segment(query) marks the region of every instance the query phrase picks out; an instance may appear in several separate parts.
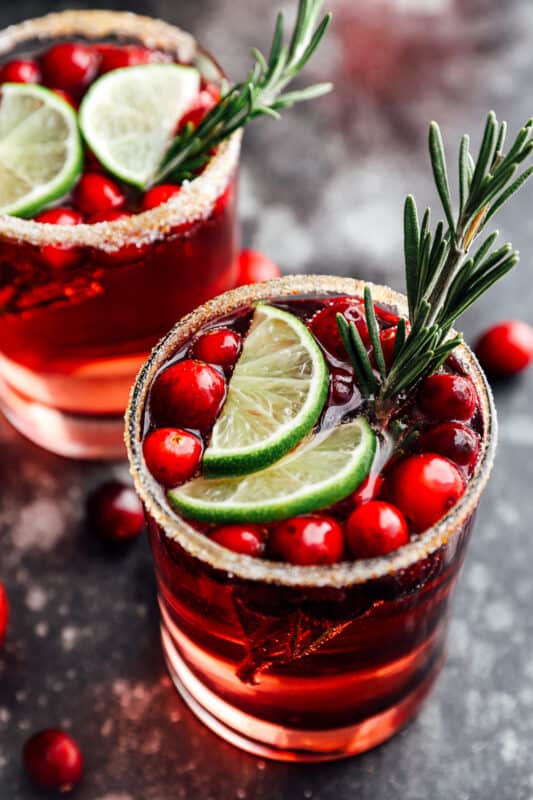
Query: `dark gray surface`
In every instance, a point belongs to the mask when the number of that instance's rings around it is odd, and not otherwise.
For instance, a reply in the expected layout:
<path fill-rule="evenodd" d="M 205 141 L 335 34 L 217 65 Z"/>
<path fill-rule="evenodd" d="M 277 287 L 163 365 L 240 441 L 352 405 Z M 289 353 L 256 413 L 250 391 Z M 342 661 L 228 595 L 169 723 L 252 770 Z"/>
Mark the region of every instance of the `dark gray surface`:
<path fill-rule="evenodd" d="M 8 643 L 0 658 L 0 800 L 31 800 L 35 795 L 20 774 L 19 753 L 24 739 L 35 729 L 59 724 L 74 732 L 86 756 L 86 775 L 75 796 L 81 800 L 371 800 L 488 800 L 530 800 L 533 796 L 533 696 L 531 534 L 533 469 L 533 374 L 496 389 L 502 436 L 495 472 L 484 499 L 462 582 L 457 591 L 447 664 L 434 693 L 417 720 L 391 742 L 372 753 L 341 763 L 313 767 L 264 763 L 221 742 L 194 719 L 172 690 L 160 656 L 153 582 L 147 543 L 136 543 L 119 558 L 104 553 L 82 526 L 86 490 L 112 474 L 126 475 L 124 465 L 72 464 L 38 450 L 0 422 L 0 577 L 6 582 L 12 607 Z M 449 141 L 457 142 L 464 129 L 476 135 L 490 106 L 515 126 L 531 114 L 530 78 L 533 65 L 533 14 L 529 0 L 397 0 L 404 13 L 378 12 L 379 0 L 331 0 L 336 19 L 333 33 L 309 72 L 317 79 L 334 78 L 337 88 L 334 96 L 287 114 L 284 122 L 257 124 L 245 137 L 241 211 L 246 242 L 264 249 L 289 271 L 336 272 L 383 280 L 401 288 L 401 203 L 408 190 L 435 205 L 425 148 L 427 121 L 438 118 Z M 261 0 L 145 0 L 134 8 L 180 23 L 198 35 L 235 77 L 247 66 L 249 44 L 266 45 L 273 18 L 272 4 Z M 468 339 L 495 319 L 516 316 L 532 321 L 533 227 L 530 222 L 531 188 L 501 218 L 501 231 L 523 251 L 523 264 L 463 322 Z M 48 3 L 20 0 L 0 10 L 2 25 L 50 9 Z"/>

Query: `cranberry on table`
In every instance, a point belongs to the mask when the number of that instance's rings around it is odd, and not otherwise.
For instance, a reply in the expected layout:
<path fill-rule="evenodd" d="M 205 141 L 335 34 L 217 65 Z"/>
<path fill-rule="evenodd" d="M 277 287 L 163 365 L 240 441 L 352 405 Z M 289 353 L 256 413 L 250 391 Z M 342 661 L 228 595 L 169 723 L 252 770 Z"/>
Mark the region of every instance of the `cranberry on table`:
<path fill-rule="evenodd" d="M 364 315 L 364 308 L 362 302 L 356 298 L 342 297 L 330 302 L 313 316 L 309 324 L 310 329 L 316 338 L 325 349 L 337 359 L 344 360 L 348 358 L 338 327 L 336 317 L 338 313 L 342 314 L 348 323 L 353 321 L 365 344 L 369 345 L 369 337 Z"/>
<path fill-rule="evenodd" d="M 460 466 L 467 468 L 473 467 L 477 460 L 480 448 L 480 438 L 470 427 L 458 422 L 445 422 L 431 427 L 422 432 L 417 443 L 418 449 L 427 452 L 435 453 L 444 456 Z"/>
<path fill-rule="evenodd" d="M 37 84 L 41 82 L 41 71 L 37 62 L 31 59 L 15 59 L 4 64 L 0 70 L 0 83 L 8 82 L 21 83 L 35 83 Z"/>
<path fill-rule="evenodd" d="M 74 202 L 78 209 L 87 216 L 92 216 L 120 209 L 124 206 L 126 199 L 125 195 L 111 179 L 101 173 L 93 172 L 86 172 L 81 177 L 74 191 Z"/>
<path fill-rule="evenodd" d="M 433 525 L 443 517 L 464 493 L 466 485 L 464 477 L 458 467 L 448 459 L 436 454 L 424 453 L 409 456 L 396 462 L 387 478 L 387 498 L 401 510 L 415 532 L 420 533 Z"/>
<path fill-rule="evenodd" d="M 380 473 L 371 473 L 361 484 L 358 488 L 352 495 L 352 503 L 357 506 L 374 500 L 380 493 L 383 486 L 384 480 Z"/>
<path fill-rule="evenodd" d="M 166 202 L 178 194 L 181 190 L 181 186 L 176 184 L 160 184 L 147 191 L 142 198 L 142 209 L 146 211 L 154 208 Z"/>
<path fill-rule="evenodd" d="M 0 583 L 0 647 L 2 646 L 4 641 L 7 628 L 9 613 L 9 606 L 6 592 L 4 587 L 2 583 Z"/>
<path fill-rule="evenodd" d="M 41 256 L 46 263 L 55 269 L 62 269 L 75 265 L 79 259 L 79 251 L 76 247 L 46 245 L 41 248 Z M 83 222 L 83 218 L 80 213 L 72 209 L 61 207 L 57 207 L 40 213 L 35 218 L 35 222 L 57 225 L 77 225 Z"/>
<path fill-rule="evenodd" d="M 401 511 L 388 503 L 376 499 L 359 506 L 348 518 L 346 528 L 346 537 L 349 550 L 355 558 L 372 558 L 385 555 L 408 543 L 409 537 L 407 522 Z"/>
<path fill-rule="evenodd" d="M 495 375 L 507 376 L 516 374 L 524 370 L 533 361 L 533 327 L 524 322 L 517 320 L 507 320 L 493 326 L 482 335 L 477 344 L 475 350 L 481 364 L 488 373 Z"/>
<path fill-rule="evenodd" d="M 92 81 L 96 74 L 99 62 L 99 56 L 94 48 L 80 43 L 65 42 L 54 45 L 43 55 L 41 63 L 43 78 L 46 85 L 52 88 L 61 89 L 68 92 L 79 93 Z"/>
<path fill-rule="evenodd" d="M 100 59 L 99 64 L 99 74 L 103 74 L 116 69 L 170 60 L 164 53 L 140 46 L 130 45 L 119 45 L 103 44 L 96 47 Z"/>
<path fill-rule="evenodd" d="M 83 759 L 79 747 L 73 738 L 63 731 L 56 729 L 47 729 L 33 735 L 25 744 L 23 750 L 23 762 L 26 773 L 36 787 L 44 791 L 67 792 L 72 790 L 78 783 L 81 777 L 83 769 Z"/>
<path fill-rule="evenodd" d="M 260 557 L 264 554 L 266 534 L 265 530 L 256 525 L 250 524 L 228 524 L 216 528 L 209 532 L 209 536 L 212 540 L 221 545 L 234 552 L 255 557 Z"/>
<path fill-rule="evenodd" d="M 237 285 L 241 286 L 269 280 L 281 277 L 281 272 L 278 266 L 269 258 L 258 251 L 252 250 L 243 250 L 239 255 L 239 260 Z"/>
<path fill-rule="evenodd" d="M 476 391 L 474 386 L 470 379 L 457 375 L 441 373 L 432 375 L 424 381 L 419 391 L 418 402 L 420 408 L 427 418 L 437 421 L 455 420 L 468 421 L 473 415 L 476 409 L 477 402 Z"/>
<path fill-rule="evenodd" d="M 89 496 L 87 504 L 87 517 L 92 529 L 104 539 L 114 542 L 121 542 L 130 540 L 139 536 L 144 527 L 144 516 L 143 507 L 132 487 L 119 481 L 110 481 L 101 485 Z"/>
<path fill-rule="evenodd" d="M 180 484 L 190 479 L 198 468 L 202 452 L 202 444 L 199 438 L 187 431 L 176 428 L 162 428 L 150 432 L 146 437 L 143 443 L 143 453 L 148 469 L 157 481 L 164 486 L 169 488 Z"/>
<path fill-rule="evenodd" d="M 186 427 L 205 432 L 212 427 L 224 401 L 226 390 L 226 382 L 220 373 L 209 365 L 195 359 L 186 359 L 167 368 L 158 376 L 151 390 L 150 401 L 151 411 L 156 421 L 162 425 Z"/>
<path fill-rule="evenodd" d="M 227 369 L 234 365 L 240 353 L 242 341 L 241 336 L 236 332 L 228 328 L 216 328 L 201 335 L 195 343 L 193 347 L 193 356 L 208 363 L 217 365 Z"/>
<path fill-rule="evenodd" d="M 344 537 L 340 525 L 333 519 L 324 515 L 313 514 L 287 519 L 276 525 L 271 534 L 269 544 L 270 551 L 273 557 L 294 565 L 308 566 L 332 564 L 341 560 L 344 552 Z"/>

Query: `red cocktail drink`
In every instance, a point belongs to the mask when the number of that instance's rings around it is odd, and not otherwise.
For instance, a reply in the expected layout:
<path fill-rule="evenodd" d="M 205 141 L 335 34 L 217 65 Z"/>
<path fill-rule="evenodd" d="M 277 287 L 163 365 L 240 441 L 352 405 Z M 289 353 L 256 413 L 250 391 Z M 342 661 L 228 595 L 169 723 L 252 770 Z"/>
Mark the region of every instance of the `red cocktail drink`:
<path fill-rule="evenodd" d="M 238 238 L 236 219 L 237 170 L 240 138 L 238 133 L 223 143 L 197 178 L 184 183 L 173 196 L 162 196 L 152 205 L 141 192 L 114 181 L 120 198 L 117 208 L 91 214 L 86 198 L 78 208 L 76 190 L 60 202 L 77 220 L 44 218 L 25 219 L 4 215 L 0 217 L 0 404 L 8 419 L 29 438 L 60 454 L 78 457 L 116 457 L 122 455 L 121 421 L 132 379 L 152 346 L 179 317 L 214 295 L 235 285 Z M 31 55 L 31 61 L 42 65 L 42 82 L 47 82 L 46 54 L 58 42 L 84 42 L 96 59 L 91 81 L 106 70 L 150 61 L 196 65 L 201 74 L 200 95 L 213 92 L 223 76 L 214 61 L 185 32 L 159 21 L 117 12 L 70 11 L 27 22 L 0 33 L 0 53 L 4 64 Z M 105 169 L 86 151 L 84 171 L 108 179 Z M 91 84 L 90 80 L 80 89 L 73 89 L 69 97 L 77 104 Z"/>
<path fill-rule="evenodd" d="M 185 317 L 152 353 L 134 388 L 127 419 L 127 441 L 135 484 L 147 511 L 161 607 L 163 645 L 170 672 L 184 699 L 205 723 L 229 741 L 259 755 L 288 760 L 330 760 L 363 751 L 387 739 L 414 716 L 442 665 L 451 590 L 460 572 L 478 502 L 489 475 L 495 446 L 495 417 L 490 392 L 474 357 L 465 345 L 457 348 L 442 370 L 380 427 L 366 480 L 345 484 L 342 470 L 330 484 L 330 502 L 309 499 L 318 461 L 332 457 L 325 449 L 303 467 L 294 457 L 308 439 L 277 461 L 247 474 L 239 467 L 230 478 L 213 474 L 216 465 L 209 453 L 221 431 L 207 432 L 203 422 L 185 426 L 202 444 L 204 478 L 196 472 L 184 488 L 171 489 L 169 449 L 156 451 L 165 415 L 178 410 L 176 382 L 171 397 L 165 375 L 178 375 L 180 365 L 207 359 L 228 383 L 224 403 L 232 403 L 232 385 L 242 392 L 242 373 L 265 362 L 265 353 L 253 362 L 246 351 L 247 341 L 258 337 L 257 317 L 264 302 L 290 327 L 297 318 L 319 345 L 327 367 L 328 392 L 310 437 L 325 437 L 359 424 L 379 430 L 353 378 L 352 366 L 330 322 L 338 312 L 355 322 L 365 340 L 361 282 L 330 277 L 296 277 L 229 292 Z M 384 352 L 405 310 L 404 298 L 385 288 L 374 287 L 378 326 Z M 237 368 L 224 362 L 229 338 L 218 353 L 210 340 L 214 331 L 229 331 L 243 340 Z M 308 475 L 307 485 L 293 494 L 283 491 L 297 473 Z M 306 513 L 290 511 L 303 492 L 309 506 Z M 261 495 L 260 480 L 270 481 L 272 496 Z M 284 361 L 283 348 L 279 347 L 274 369 Z M 277 505 L 271 498 L 281 492 L 286 500 Z M 376 524 L 372 514 L 389 514 Z M 257 426 L 262 425 L 259 395 Z"/>

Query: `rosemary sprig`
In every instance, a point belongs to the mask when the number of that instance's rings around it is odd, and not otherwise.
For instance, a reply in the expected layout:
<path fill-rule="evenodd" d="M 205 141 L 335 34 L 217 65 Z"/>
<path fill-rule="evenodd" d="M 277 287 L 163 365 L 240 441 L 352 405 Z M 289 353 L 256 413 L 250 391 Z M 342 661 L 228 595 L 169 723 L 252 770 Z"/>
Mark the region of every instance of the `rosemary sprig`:
<path fill-rule="evenodd" d="M 533 151 L 533 118 L 521 128 L 506 155 L 503 151 L 507 123 L 498 123 L 494 112 L 489 112 L 477 159 L 471 157 L 468 136 L 463 136 L 459 150 L 459 203 L 457 213 L 451 198 L 444 149 L 439 126 L 432 121 L 429 132 L 429 149 L 434 178 L 446 219 L 437 223 L 433 234 L 430 230 L 430 210 L 426 209 L 420 224 L 414 198 L 408 195 L 404 208 L 404 255 L 410 331 L 404 319 L 398 325 L 392 362 L 387 368 L 379 339 L 370 289 L 365 289 L 365 313 L 376 370 L 356 328 L 338 315 L 339 329 L 363 391 L 374 403 L 377 417 L 386 417 L 394 401 L 411 392 L 422 379 L 439 369 L 462 339 L 461 335 L 449 335 L 458 317 L 495 283 L 518 263 L 519 256 L 510 243 L 494 250 L 498 232 L 488 235 L 474 254 L 470 255 L 472 245 L 492 217 L 533 173 L 533 166 L 517 174 L 520 165 Z"/>
<path fill-rule="evenodd" d="M 333 86 L 329 83 L 321 83 L 299 90 L 284 92 L 286 87 L 307 63 L 323 38 L 331 19 L 331 14 L 327 15 L 316 25 L 324 0 L 299 0 L 296 23 L 289 43 L 283 45 L 283 13 L 278 14 L 268 61 L 258 49 L 253 49 L 254 64 L 245 81 L 236 84 L 224 93 L 217 105 L 206 115 L 196 128 L 191 124 L 186 125 L 176 136 L 169 148 L 161 165 L 148 186 L 152 186 L 164 180 L 178 183 L 193 176 L 209 159 L 213 149 L 234 132 L 258 116 L 266 115 L 276 118 L 280 117 L 279 111 L 300 102 L 318 97 L 330 91 Z"/>

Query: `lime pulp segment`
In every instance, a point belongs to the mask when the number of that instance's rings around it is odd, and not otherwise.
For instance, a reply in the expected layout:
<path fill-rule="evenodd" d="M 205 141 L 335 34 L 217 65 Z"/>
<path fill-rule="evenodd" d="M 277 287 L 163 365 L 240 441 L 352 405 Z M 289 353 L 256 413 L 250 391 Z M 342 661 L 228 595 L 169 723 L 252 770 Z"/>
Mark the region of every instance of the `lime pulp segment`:
<path fill-rule="evenodd" d="M 53 92 L 38 85 L 30 84 L 4 83 L 1 88 L 0 97 L 0 213 L 16 216 L 32 216 L 50 203 L 68 193 L 80 175 L 83 161 L 83 152 L 76 114 L 69 104 Z"/>
<path fill-rule="evenodd" d="M 168 492 L 169 501 L 183 516 L 210 523 L 244 522 L 267 523 L 329 507 L 355 490 L 369 473 L 376 452 L 376 437 L 365 418 L 359 417 L 354 421 L 320 432 L 306 439 L 288 455 L 267 469 L 240 477 L 208 479 L 200 477 Z"/>
<path fill-rule="evenodd" d="M 229 382 L 227 398 L 221 413 L 215 424 L 203 461 L 204 472 L 207 477 L 238 475 L 262 469 L 281 458 L 312 430 L 323 408 L 328 392 L 328 370 L 323 356 L 312 335 L 303 323 L 293 315 L 267 304 L 258 304 L 255 310 L 249 331 L 244 341 L 242 352 Z"/>
<path fill-rule="evenodd" d="M 144 188 L 156 172 L 162 161 L 174 134 L 177 123 L 191 105 L 200 88 L 200 75 L 197 68 L 174 64 L 149 64 L 114 70 L 104 75 L 94 82 L 85 96 L 80 107 L 80 125 L 86 142 L 106 169 L 120 179 L 139 188 Z"/>

